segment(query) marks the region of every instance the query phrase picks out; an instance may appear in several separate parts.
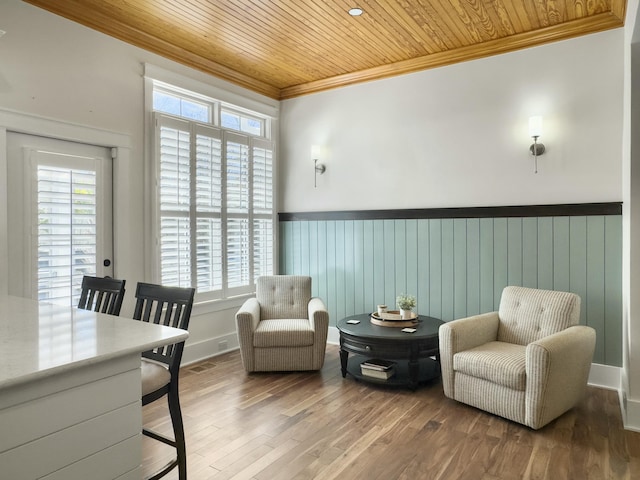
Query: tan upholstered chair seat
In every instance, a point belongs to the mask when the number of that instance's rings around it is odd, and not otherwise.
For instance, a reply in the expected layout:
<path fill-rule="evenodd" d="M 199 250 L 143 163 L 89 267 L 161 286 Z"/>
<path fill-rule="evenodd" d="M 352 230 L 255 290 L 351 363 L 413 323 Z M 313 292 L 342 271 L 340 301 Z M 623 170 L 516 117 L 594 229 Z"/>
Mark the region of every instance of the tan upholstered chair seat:
<path fill-rule="evenodd" d="M 171 380 L 171 376 L 167 367 L 161 363 L 142 358 L 141 366 L 142 388 L 142 395 L 145 395 L 155 391 L 168 384 Z"/>
<path fill-rule="evenodd" d="M 519 345 L 502 342 L 490 342 L 483 345 L 455 354 L 453 358 L 454 371 L 474 377 L 483 379 L 516 390 L 525 390 L 526 384 L 526 373 L 525 369 L 526 347 Z"/>
<path fill-rule="evenodd" d="M 314 342 L 314 331 L 308 319 L 272 319 L 260 321 L 254 333 L 254 347 L 292 347 L 311 346 Z"/>

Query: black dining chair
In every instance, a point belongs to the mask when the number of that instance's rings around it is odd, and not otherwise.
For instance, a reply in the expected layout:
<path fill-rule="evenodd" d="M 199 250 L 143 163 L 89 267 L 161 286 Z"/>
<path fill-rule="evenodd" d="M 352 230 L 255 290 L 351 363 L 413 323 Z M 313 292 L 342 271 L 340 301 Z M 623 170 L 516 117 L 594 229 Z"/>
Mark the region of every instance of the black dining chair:
<path fill-rule="evenodd" d="M 144 435 L 176 448 L 176 457 L 148 480 L 155 480 L 164 476 L 177 466 L 180 480 L 187 480 L 187 472 L 185 437 L 178 392 L 178 382 L 180 365 L 184 347 L 184 341 L 178 343 L 155 348 L 142 354 L 142 406 L 149 404 L 166 395 L 174 434 L 173 439 L 150 430 L 143 428 Z M 188 330 L 195 290 L 192 288 L 169 287 L 145 283 L 138 283 L 136 291 L 136 304 L 133 319 Z"/>
<path fill-rule="evenodd" d="M 125 286 L 126 280 L 121 280 L 108 277 L 102 277 L 84 276 L 82 283 L 81 294 L 78 305 L 78 309 L 91 310 L 98 312 L 119 316 L 125 292 Z"/>

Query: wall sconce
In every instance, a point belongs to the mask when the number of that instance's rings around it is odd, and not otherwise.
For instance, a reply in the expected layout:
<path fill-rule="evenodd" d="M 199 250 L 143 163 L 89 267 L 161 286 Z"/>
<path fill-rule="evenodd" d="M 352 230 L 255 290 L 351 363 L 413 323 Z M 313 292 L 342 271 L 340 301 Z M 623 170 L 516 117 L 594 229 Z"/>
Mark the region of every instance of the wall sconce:
<path fill-rule="evenodd" d="M 545 153 L 545 147 L 543 143 L 538 143 L 538 139 L 542 134 L 542 116 L 533 116 L 529 118 L 529 135 L 533 138 L 534 142 L 530 147 L 530 153 L 534 156 L 535 166 L 535 173 L 537 173 L 537 157 Z"/>
<path fill-rule="evenodd" d="M 312 146 L 312 158 L 314 162 L 314 188 L 318 187 L 317 186 L 317 178 L 318 174 L 322 175 L 326 171 L 326 167 L 323 163 L 318 163 L 321 152 L 321 147 L 317 146 Z"/>

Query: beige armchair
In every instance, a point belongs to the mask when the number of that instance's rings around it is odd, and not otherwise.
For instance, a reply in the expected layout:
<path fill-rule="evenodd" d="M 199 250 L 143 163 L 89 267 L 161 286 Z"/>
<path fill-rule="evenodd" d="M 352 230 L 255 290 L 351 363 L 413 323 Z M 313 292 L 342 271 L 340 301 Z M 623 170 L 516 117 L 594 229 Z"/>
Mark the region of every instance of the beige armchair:
<path fill-rule="evenodd" d="M 328 330 L 329 315 L 322 300 L 311 296 L 311 277 L 301 276 L 277 275 L 258 277 L 256 284 L 256 298 L 249 298 L 236 314 L 236 323 L 243 365 L 247 372 L 262 371 L 293 371 L 318 370 L 323 367 Z"/>
<path fill-rule="evenodd" d="M 439 335 L 443 388 L 446 396 L 453 399 L 528 426 L 534 429 L 539 429 L 576 405 L 584 395 L 595 345 L 595 330 L 589 327 L 579 325 L 580 297 L 572 293 L 509 286 L 504 289 L 498 311 L 448 322 L 440 327 Z"/>

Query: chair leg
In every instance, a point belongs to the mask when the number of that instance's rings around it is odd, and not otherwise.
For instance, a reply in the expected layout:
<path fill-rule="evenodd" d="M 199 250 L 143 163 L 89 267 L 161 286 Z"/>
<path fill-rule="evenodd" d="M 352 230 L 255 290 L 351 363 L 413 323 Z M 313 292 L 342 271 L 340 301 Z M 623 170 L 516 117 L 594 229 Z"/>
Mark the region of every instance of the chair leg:
<path fill-rule="evenodd" d="M 183 422 L 179 400 L 178 389 L 171 389 L 168 393 L 168 405 L 174 433 L 179 475 L 179 480 L 187 480 L 187 466 L 185 438 Z"/>

